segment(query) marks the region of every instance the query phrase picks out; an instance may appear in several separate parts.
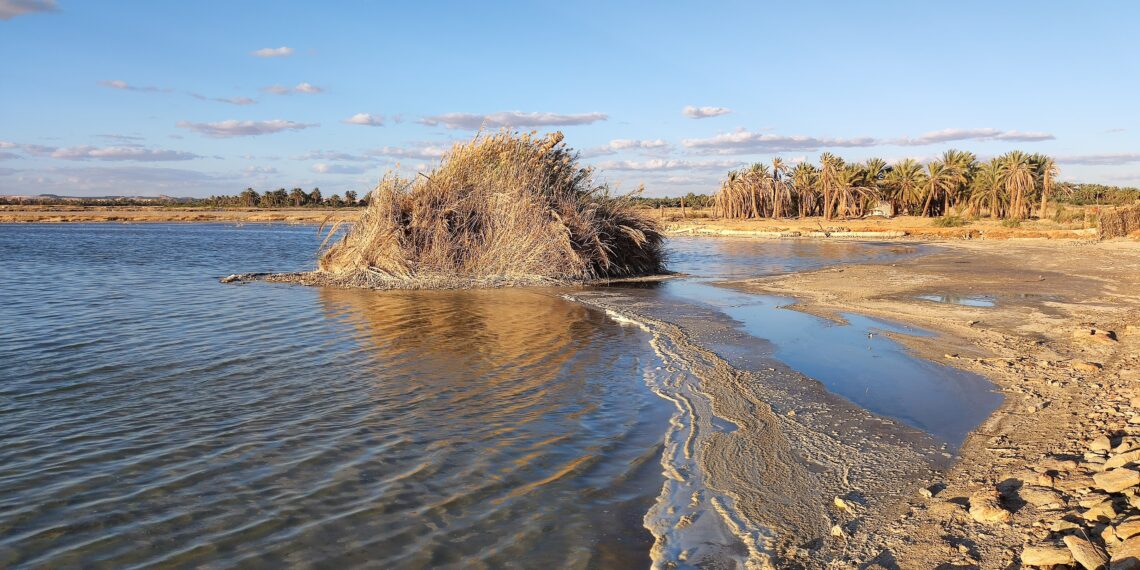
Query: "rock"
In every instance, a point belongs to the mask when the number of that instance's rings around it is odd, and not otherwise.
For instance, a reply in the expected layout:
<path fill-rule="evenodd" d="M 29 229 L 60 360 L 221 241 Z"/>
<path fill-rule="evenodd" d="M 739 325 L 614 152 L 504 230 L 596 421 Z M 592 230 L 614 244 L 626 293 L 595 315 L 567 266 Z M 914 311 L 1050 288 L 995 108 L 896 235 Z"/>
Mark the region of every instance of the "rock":
<path fill-rule="evenodd" d="M 1101 435 L 1092 441 L 1089 446 L 1089 449 L 1095 451 L 1109 451 L 1113 448 L 1109 437 L 1105 435 Z"/>
<path fill-rule="evenodd" d="M 1136 462 L 1140 462 L 1140 449 L 1135 449 L 1127 452 L 1117 454 L 1109 458 L 1105 463 L 1105 469 L 1115 469 Z"/>
<path fill-rule="evenodd" d="M 1100 570 L 1106 567 L 1110 560 L 1108 554 L 1105 550 L 1086 539 L 1075 535 L 1068 535 L 1062 539 L 1072 554 L 1073 559 L 1087 570 Z"/>
<path fill-rule="evenodd" d="M 1025 502 L 1039 507 L 1045 505 L 1054 503 L 1063 504 L 1064 500 L 1063 494 L 1051 488 L 1035 485 L 1024 485 L 1018 490 L 1018 494 Z"/>
<path fill-rule="evenodd" d="M 1082 340 L 1087 340 L 1103 344 L 1113 344 L 1117 342 L 1116 334 L 1112 331 L 1106 331 L 1093 328 L 1082 328 L 1073 332 L 1074 339 Z"/>
<path fill-rule="evenodd" d="M 1120 523 L 1113 529 L 1118 537 L 1123 540 L 1127 540 L 1133 537 L 1140 535 L 1140 518 L 1130 518 Z"/>
<path fill-rule="evenodd" d="M 240 275 L 232 274 L 228 276 L 220 279 L 220 283 L 231 283 L 237 281 L 241 279 Z"/>
<path fill-rule="evenodd" d="M 1074 474 L 1066 478 L 1059 478 L 1055 480 L 1054 487 L 1064 491 L 1071 492 L 1080 489 L 1092 488 L 1096 485 L 1091 476 L 1084 474 Z"/>
<path fill-rule="evenodd" d="M 1118 493 L 1130 487 L 1140 485 L 1140 472 L 1134 470 L 1123 468 L 1117 468 L 1094 474 L 1093 478 L 1098 487 L 1109 493 Z"/>
<path fill-rule="evenodd" d="M 1012 516 L 1010 512 L 1001 507 L 1000 502 L 1000 495 L 997 491 L 990 489 L 976 492 L 969 497 L 969 513 L 975 521 L 985 523 L 997 523 L 1008 522 Z"/>
<path fill-rule="evenodd" d="M 1054 532 L 1061 532 L 1069 530 L 1076 530 L 1081 528 L 1080 525 L 1065 519 L 1061 519 L 1056 521 L 1050 526 L 1050 530 Z"/>
<path fill-rule="evenodd" d="M 853 507 L 851 506 L 849 502 L 838 496 L 836 496 L 833 501 L 834 505 L 841 510 L 849 513 L 853 513 L 854 511 Z"/>
<path fill-rule="evenodd" d="M 830 530 L 830 534 L 835 537 L 845 537 L 846 533 L 842 527 L 838 525 L 833 525 Z"/>
<path fill-rule="evenodd" d="M 1079 515 L 1086 521 L 1108 523 L 1115 517 L 1117 513 L 1112 500 L 1106 500 L 1089 508 L 1084 512 Z"/>
<path fill-rule="evenodd" d="M 1037 566 L 1046 566 L 1068 564 L 1072 564 L 1074 561 L 1072 554 L 1067 547 L 1054 544 L 1045 544 L 1042 545 L 1026 547 L 1021 553 L 1020 557 L 1022 565 Z"/>
<path fill-rule="evenodd" d="M 926 499 L 931 499 L 934 495 L 933 491 L 929 488 L 919 488 L 918 494 Z"/>
<path fill-rule="evenodd" d="M 1118 545 L 1113 549 L 1110 570 L 1140 570 L 1140 536 L 1135 536 Z"/>
<path fill-rule="evenodd" d="M 1088 361 L 1078 361 L 1072 361 L 1071 367 L 1076 370 L 1091 372 L 1100 371 L 1103 367 L 1101 364 Z"/>

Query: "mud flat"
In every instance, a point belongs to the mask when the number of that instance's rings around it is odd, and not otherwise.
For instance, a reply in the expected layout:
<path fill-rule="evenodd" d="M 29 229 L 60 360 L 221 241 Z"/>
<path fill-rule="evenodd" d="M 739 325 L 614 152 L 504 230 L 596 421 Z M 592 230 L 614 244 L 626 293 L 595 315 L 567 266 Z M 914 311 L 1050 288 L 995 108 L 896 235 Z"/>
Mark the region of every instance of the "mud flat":
<path fill-rule="evenodd" d="M 899 262 L 850 265 L 779 276 L 736 280 L 728 285 L 741 291 L 795 297 L 798 310 L 831 318 L 852 312 L 906 323 L 941 333 L 938 337 L 898 337 L 913 351 L 932 360 L 980 374 L 999 386 L 1005 397 L 1002 406 L 965 439 L 952 466 L 946 471 L 915 472 L 875 505 L 853 515 L 827 508 L 830 517 L 846 515 L 851 522 L 812 549 L 777 551 L 789 560 L 803 561 L 807 567 L 921 569 L 1038 567 L 1045 560 L 1074 564 L 1084 555 L 1128 557 L 1127 529 L 1140 519 L 1137 485 L 1114 486 L 1103 473 L 1118 468 L 1135 472 L 1132 447 L 1140 447 L 1140 285 L 1140 244 L 1134 241 L 1088 242 L 1062 241 L 959 241 L 937 245 L 933 253 Z M 833 488 L 821 487 L 820 502 L 830 498 Z M 988 303 L 954 303 L 953 299 L 986 299 Z M 848 457 L 844 448 L 833 447 L 833 458 Z M 790 433 L 783 421 L 778 432 Z"/>

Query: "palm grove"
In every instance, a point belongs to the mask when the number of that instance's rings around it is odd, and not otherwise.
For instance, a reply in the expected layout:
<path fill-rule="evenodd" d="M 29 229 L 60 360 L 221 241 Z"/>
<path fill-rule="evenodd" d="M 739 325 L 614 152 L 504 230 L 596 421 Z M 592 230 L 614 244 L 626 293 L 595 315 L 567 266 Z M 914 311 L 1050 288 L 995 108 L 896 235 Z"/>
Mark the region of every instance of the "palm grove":
<path fill-rule="evenodd" d="M 910 158 L 889 165 L 882 159 L 872 158 L 860 163 L 849 163 L 830 153 L 822 153 L 819 166 L 804 162 L 792 167 L 778 157 L 770 164 L 757 163 L 746 169 L 730 172 L 715 197 L 714 205 L 719 215 L 732 218 L 768 218 L 822 216 L 826 219 L 864 216 L 881 202 L 889 203 L 895 213 L 925 216 L 943 216 L 955 211 L 971 217 L 987 215 L 993 218 L 1024 219 L 1036 213 L 1043 217 L 1057 186 L 1058 167 L 1053 159 L 1044 155 L 1013 151 L 981 163 L 973 153 L 948 149 L 939 159 L 923 164 Z"/>

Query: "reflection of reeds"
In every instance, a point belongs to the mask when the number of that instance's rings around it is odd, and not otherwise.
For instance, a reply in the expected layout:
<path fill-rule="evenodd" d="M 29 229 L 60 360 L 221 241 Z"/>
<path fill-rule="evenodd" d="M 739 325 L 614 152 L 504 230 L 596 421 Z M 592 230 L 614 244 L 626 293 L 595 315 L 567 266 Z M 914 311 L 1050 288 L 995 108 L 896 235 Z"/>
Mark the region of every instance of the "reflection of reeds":
<path fill-rule="evenodd" d="M 662 236 L 655 222 L 638 214 L 628 197 L 611 197 L 606 187 L 593 184 L 592 171 L 577 164 L 577 154 L 563 145 L 561 132 L 542 137 L 505 131 L 456 145 L 435 170 L 409 181 L 389 172 L 370 196 L 369 207 L 343 238 L 324 250 L 318 267 L 330 280 L 348 285 L 385 286 L 403 283 L 418 287 L 578 281 L 659 273 L 663 268 Z"/>
<path fill-rule="evenodd" d="M 1106 209 L 1099 214 L 1099 234 L 1101 238 L 1121 237 L 1126 236 L 1140 229 L 1140 204 L 1129 207 Z"/>

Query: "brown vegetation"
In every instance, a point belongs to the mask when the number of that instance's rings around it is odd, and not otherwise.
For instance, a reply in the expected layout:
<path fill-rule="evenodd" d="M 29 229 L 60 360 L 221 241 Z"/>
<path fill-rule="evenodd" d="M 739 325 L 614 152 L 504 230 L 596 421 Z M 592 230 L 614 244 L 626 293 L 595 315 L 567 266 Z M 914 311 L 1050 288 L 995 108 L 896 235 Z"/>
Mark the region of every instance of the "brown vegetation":
<path fill-rule="evenodd" d="M 594 184 L 591 169 L 578 165 L 577 154 L 562 144 L 561 132 L 540 137 L 503 131 L 456 145 L 435 170 L 409 181 L 389 172 L 370 196 L 370 203 L 358 222 L 320 255 L 319 272 L 329 281 L 345 285 L 371 287 L 445 287 L 537 283 L 560 283 L 657 274 L 663 270 L 662 234 L 654 221 L 639 214 L 629 197 L 612 197 L 606 186 Z"/>
<path fill-rule="evenodd" d="M 1121 237 L 1129 235 L 1140 230 L 1140 205 L 1128 207 L 1107 209 L 1101 212 L 1099 219 L 1099 229 L 1101 238 Z"/>

